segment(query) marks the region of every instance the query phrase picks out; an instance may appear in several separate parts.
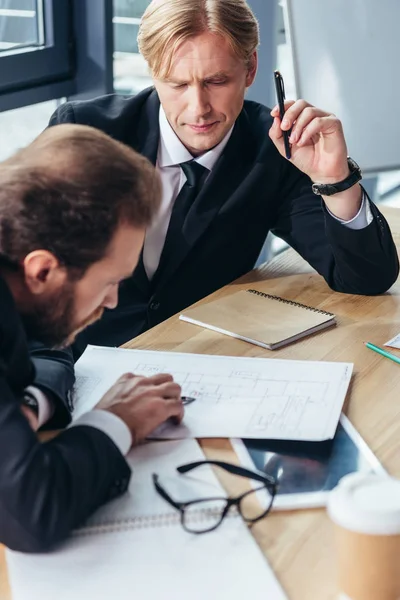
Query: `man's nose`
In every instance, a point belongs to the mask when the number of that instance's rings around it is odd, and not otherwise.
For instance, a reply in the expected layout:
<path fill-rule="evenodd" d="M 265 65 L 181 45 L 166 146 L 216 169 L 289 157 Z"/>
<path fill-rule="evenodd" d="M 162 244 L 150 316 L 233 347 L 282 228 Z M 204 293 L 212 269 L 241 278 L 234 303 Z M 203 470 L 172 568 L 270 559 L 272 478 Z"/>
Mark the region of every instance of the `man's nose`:
<path fill-rule="evenodd" d="M 191 93 L 190 103 L 193 114 L 196 118 L 202 117 L 210 112 L 210 104 L 207 90 L 203 86 L 199 85 L 200 86 L 193 86 Z"/>
<path fill-rule="evenodd" d="M 117 306 L 118 302 L 118 285 L 116 285 L 112 287 L 112 288 L 107 294 L 104 299 L 103 304 L 103 308 L 113 309 Z"/>

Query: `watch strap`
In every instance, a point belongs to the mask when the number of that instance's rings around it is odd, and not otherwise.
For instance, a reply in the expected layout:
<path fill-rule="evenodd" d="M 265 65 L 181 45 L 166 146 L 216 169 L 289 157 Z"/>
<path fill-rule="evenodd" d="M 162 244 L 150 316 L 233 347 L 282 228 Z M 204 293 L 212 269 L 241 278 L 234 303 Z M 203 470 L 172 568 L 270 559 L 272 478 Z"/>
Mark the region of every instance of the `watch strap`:
<path fill-rule="evenodd" d="M 349 157 L 347 159 L 350 173 L 345 179 L 339 182 L 331 184 L 324 184 L 312 183 L 312 191 L 317 195 L 321 195 L 330 196 L 344 191 L 355 185 L 357 183 L 362 179 L 362 174 L 360 168 L 354 160 Z"/>

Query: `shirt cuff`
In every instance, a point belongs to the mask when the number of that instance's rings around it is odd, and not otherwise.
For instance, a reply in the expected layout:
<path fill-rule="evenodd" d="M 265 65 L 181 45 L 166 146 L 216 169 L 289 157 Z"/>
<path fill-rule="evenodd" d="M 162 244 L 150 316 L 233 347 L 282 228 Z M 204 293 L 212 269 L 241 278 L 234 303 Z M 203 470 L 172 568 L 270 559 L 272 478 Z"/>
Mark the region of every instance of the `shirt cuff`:
<path fill-rule="evenodd" d="M 327 206 L 326 207 L 329 214 L 343 225 L 349 229 L 358 230 L 366 228 L 372 222 L 373 218 L 369 200 L 365 192 L 363 190 L 362 201 L 361 206 L 356 216 L 348 221 L 344 221 L 336 216 L 331 212 Z"/>
<path fill-rule="evenodd" d="M 38 428 L 39 428 L 49 421 L 52 416 L 54 412 L 54 406 L 52 400 L 46 396 L 44 392 L 38 388 L 34 386 L 28 386 L 25 391 L 29 392 L 37 401 L 38 405 Z"/>
<path fill-rule="evenodd" d="M 69 427 L 84 425 L 90 426 L 98 429 L 104 432 L 114 443 L 125 457 L 132 446 L 132 436 L 130 430 L 123 420 L 114 414 L 105 410 L 97 409 L 83 414 L 69 425 Z"/>

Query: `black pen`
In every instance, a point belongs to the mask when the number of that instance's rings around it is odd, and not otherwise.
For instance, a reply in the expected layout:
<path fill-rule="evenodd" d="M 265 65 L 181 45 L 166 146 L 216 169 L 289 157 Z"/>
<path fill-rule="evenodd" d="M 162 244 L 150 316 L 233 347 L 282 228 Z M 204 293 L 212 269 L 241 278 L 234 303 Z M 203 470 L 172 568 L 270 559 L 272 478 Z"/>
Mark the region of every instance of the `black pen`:
<path fill-rule="evenodd" d="M 285 108 L 284 104 L 285 96 L 284 84 L 283 79 L 281 74 L 278 70 L 274 70 L 274 78 L 279 108 L 281 121 L 283 120 L 285 112 Z M 291 151 L 289 141 L 290 134 L 291 130 L 287 131 L 283 131 L 284 144 L 286 157 L 289 160 L 291 157 Z"/>
<path fill-rule="evenodd" d="M 182 403 L 183 405 L 187 405 L 195 401 L 197 399 L 192 397 L 186 396 L 181 396 Z"/>

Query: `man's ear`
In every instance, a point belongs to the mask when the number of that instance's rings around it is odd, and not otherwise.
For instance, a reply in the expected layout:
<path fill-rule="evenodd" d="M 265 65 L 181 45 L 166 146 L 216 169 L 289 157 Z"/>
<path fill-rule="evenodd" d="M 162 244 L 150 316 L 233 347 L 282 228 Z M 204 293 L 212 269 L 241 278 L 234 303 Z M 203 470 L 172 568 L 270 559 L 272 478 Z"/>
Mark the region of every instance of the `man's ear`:
<path fill-rule="evenodd" d="M 246 78 L 246 87 L 250 87 L 253 83 L 257 73 L 258 63 L 258 56 L 257 51 L 254 51 L 254 52 L 251 57 L 249 62 L 247 75 Z"/>
<path fill-rule="evenodd" d="M 65 268 L 61 266 L 57 258 L 50 252 L 46 250 L 35 250 L 27 255 L 23 261 L 23 265 L 25 282 L 31 293 L 35 295 L 39 295 L 50 290 L 57 289 L 64 284 L 67 276 Z"/>

